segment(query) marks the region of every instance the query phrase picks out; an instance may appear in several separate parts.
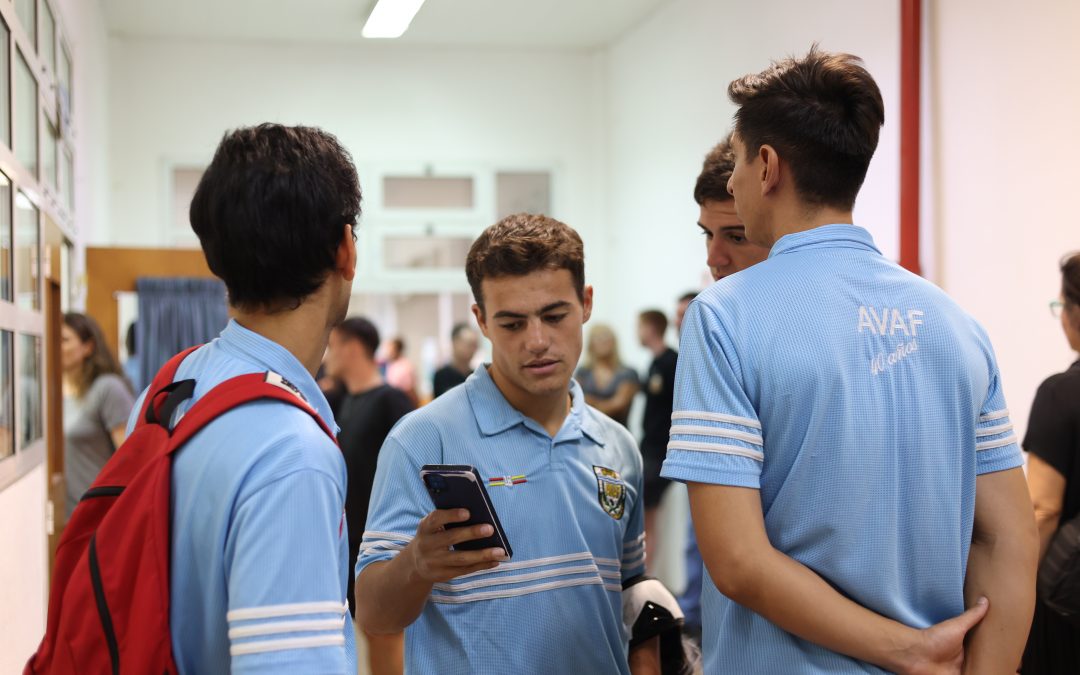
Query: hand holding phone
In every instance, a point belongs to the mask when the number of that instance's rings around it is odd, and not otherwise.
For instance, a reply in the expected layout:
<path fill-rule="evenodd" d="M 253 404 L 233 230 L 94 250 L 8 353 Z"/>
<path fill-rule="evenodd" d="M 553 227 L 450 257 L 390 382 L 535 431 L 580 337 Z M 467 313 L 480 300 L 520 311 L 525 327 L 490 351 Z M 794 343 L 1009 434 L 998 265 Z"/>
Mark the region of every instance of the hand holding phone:
<path fill-rule="evenodd" d="M 509 559 L 503 548 L 487 548 L 479 550 L 451 550 L 463 542 L 489 537 L 494 530 L 489 524 L 465 526 L 471 515 L 464 509 L 443 509 L 433 511 L 421 520 L 414 538 L 401 554 L 406 559 L 416 577 L 430 584 L 446 582 L 464 575 L 497 567 L 499 562 Z"/>
<path fill-rule="evenodd" d="M 450 529 L 488 524 L 492 528 L 489 535 L 456 543 L 453 547 L 455 551 L 476 550 L 491 548 L 502 548 L 508 558 L 513 556 L 511 547 L 479 474 L 474 467 L 466 465 L 426 465 L 421 468 L 420 475 L 437 509 L 466 509 L 470 515 L 465 521 L 448 523 L 445 527 Z"/>

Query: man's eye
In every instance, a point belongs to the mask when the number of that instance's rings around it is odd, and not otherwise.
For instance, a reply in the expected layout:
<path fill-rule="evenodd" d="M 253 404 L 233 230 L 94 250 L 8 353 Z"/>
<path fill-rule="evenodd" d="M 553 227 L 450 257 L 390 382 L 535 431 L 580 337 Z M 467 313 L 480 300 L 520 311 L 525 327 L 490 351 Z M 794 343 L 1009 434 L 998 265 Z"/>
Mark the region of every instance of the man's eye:
<path fill-rule="evenodd" d="M 702 230 L 701 233 L 707 240 L 709 240 L 713 238 L 713 233 L 710 231 L 706 230 Z"/>
<path fill-rule="evenodd" d="M 521 322 L 512 322 L 500 324 L 500 327 L 506 330 L 513 331 L 519 329 L 521 326 Z"/>
<path fill-rule="evenodd" d="M 729 240 L 736 244 L 745 243 L 746 239 L 744 235 L 734 234 L 729 234 Z"/>
<path fill-rule="evenodd" d="M 549 315 L 545 316 L 545 320 L 550 323 L 559 323 L 568 315 L 564 313 L 565 314 L 553 315 Z"/>

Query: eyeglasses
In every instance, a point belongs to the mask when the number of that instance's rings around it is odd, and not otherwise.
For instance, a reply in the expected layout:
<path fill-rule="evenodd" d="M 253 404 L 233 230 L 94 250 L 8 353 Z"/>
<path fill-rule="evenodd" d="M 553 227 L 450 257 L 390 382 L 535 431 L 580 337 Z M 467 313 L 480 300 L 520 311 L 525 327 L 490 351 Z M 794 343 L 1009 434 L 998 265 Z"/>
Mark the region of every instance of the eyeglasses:
<path fill-rule="evenodd" d="M 1051 314 L 1054 318 L 1060 318 L 1063 310 L 1064 304 L 1061 300 L 1053 300 L 1049 302 L 1049 307 Z"/>

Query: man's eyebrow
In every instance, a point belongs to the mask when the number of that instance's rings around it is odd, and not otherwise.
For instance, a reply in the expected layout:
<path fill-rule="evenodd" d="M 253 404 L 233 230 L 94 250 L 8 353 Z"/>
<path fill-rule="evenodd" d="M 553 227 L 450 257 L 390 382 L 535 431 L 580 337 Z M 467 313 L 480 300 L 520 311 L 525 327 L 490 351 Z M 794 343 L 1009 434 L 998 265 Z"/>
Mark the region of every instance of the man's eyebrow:
<path fill-rule="evenodd" d="M 502 310 L 493 314 L 493 318 L 498 319 L 520 319 L 527 318 L 526 314 L 506 310 Z M 536 314 L 542 315 L 552 311 L 570 306 L 569 301 L 558 301 L 542 307 Z"/>
<path fill-rule="evenodd" d="M 745 230 L 745 226 L 741 224 L 735 225 L 724 226 L 719 229 L 724 232 L 734 231 Z"/>

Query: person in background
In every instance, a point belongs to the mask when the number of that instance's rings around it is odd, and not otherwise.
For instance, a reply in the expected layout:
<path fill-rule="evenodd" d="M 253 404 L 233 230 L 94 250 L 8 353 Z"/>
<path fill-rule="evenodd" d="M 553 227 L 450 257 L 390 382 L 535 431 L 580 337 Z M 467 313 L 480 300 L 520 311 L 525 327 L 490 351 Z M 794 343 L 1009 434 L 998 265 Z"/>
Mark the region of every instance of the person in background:
<path fill-rule="evenodd" d="M 688 291 L 678 298 L 673 323 L 677 335 L 681 335 L 681 328 L 685 313 L 691 302 L 697 297 L 697 292 L 693 291 Z M 707 250 L 709 245 L 707 242 Z"/>
<path fill-rule="evenodd" d="M 405 341 L 399 336 L 388 340 L 384 345 L 385 357 L 385 379 L 388 384 L 406 393 L 416 406 L 419 401 L 415 368 L 405 355 Z"/>
<path fill-rule="evenodd" d="M 66 313 L 61 328 L 61 363 L 63 375 L 64 463 L 67 515 L 71 514 L 81 497 L 91 485 L 105 464 L 126 437 L 126 423 L 134 402 L 133 391 L 107 346 L 100 328 L 94 319 L 81 313 Z"/>
<path fill-rule="evenodd" d="M 1076 361 L 1064 372 L 1051 376 L 1039 387 L 1032 406 L 1023 446 L 1028 453 L 1028 483 L 1039 533 L 1039 558 L 1043 557 L 1059 525 L 1080 515 L 1080 361 Z M 1036 603 L 1035 615 L 1023 661 L 1022 672 L 1026 675 L 1037 674 L 1080 673 L 1080 625 L 1056 613 L 1040 601 Z M 1080 353 L 1080 253 L 1067 257 L 1061 264 L 1062 283 L 1059 299 L 1051 303 L 1051 309 L 1060 320 L 1069 348 Z"/>
<path fill-rule="evenodd" d="M 654 554 L 659 539 L 656 524 L 656 516 L 664 493 L 671 483 L 659 476 L 666 449 L 670 430 L 677 359 L 677 352 L 666 344 L 665 337 L 668 321 L 663 312 L 653 309 L 639 313 L 638 332 L 640 344 L 652 354 L 653 358 L 644 381 L 645 408 L 643 418 L 643 435 L 640 445 L 644 468 L 644 483 L 645 525 L 647 548 L 647 563 L 655 559 Z"/>
<path fill-rule="evenodd" d="M 726 188 L 736 163 L 729 135 L 708 152 L 694 187 L 693 197 L 699 208 L 698 227 L 705 240 L 706 263 L 714 282 L 764 261 L 768 257 L 769 248 L 747 241 L 744 225 L 735 210 L 735 201 Z M 701 596 L 703 576 L 703 564 L 692 522 L 689 522 L 685 556 L 687 586 L 678 601 L 684 612 L 688 634 L 700 638 L 701 626 Z M 686 310 L 697 294 L 690 292 L 680 297 L 676 314 L 676 330 L 681 332 L 682 320 Z"/>
<path fill-rule="evenodd" d="M 436 372 L 433 379 L 433 397 L 436 398 L 453 387 L 463 383 L 472 372 L 472 361 L 479 349 L 479 336 L 475 329 L 465 323 L 459 323 L 453 327 L 451 334 L 451 343 L 452 349 L 451 360 Z"/>
<path fill-rule="evenodd" d="M 393 427 L 404 416 L 416 408 L 405 392 L 386 384 L 378 368 L 375 356 L 380 340 L 377 327 L 365 317 L 354 317 L 345 320 L 331 331 L 325 365 L 327 375 L 343 384 L 345 393 L 335 416 L 340 427 L 338 442 L 345 460 L 348 481 L 345 507 L 349 536 L 349 569 L 354 569 L 363 535 L 380 448 Z M 397 633 L 386 635 L 365 634 L 368 660 L 373 675 L 401 674 L 403 667 L 403 634 Z M 354 578 L 349 574 L 348 599 L 351 612 L 355 615 Z M 363 643 L 358 641 L 358 657 L 363 664 Z"/>
<path fill-rule="evenodd" d="M 587 403 L 626 427 L 629 413 L 633 400 L 639 389 L 638 377 L 634 370 L 623 365 L 619 356 L 616 336 L 609 326 L 597 323 L 590 331 L 586 352 L 585 364 L 576 371 L 575 378 L 581 386 Z"/>
<path fill-rule="evenodd" d="M 141 376 L 140 372 L 141 362 L 137 348 L 136 327 L 136 323 L 132 322 L 128 327 L 126 332 L 125 345 L 127 353 L 127 359 L 123 364 L 123 371 L 134 391 L 141 391 L 144 387 L 141 380 Z"/>

